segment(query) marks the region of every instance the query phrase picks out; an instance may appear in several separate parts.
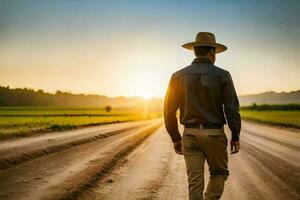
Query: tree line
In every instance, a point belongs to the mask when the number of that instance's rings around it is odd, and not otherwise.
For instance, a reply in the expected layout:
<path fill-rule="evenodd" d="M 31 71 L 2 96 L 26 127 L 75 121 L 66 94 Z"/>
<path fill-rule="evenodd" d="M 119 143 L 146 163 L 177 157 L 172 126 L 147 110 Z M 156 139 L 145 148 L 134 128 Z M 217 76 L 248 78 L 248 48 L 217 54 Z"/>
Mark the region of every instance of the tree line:
<path fill-rule="evenodd" d="M 108 105 L 114 107 L 135 107 L 135 108 L 144 106 L 144 99 L 140 97 L 109 97 L 102 95 L 95 95 L 75 94 L 67 92 L 58 91 L 53 94 L 45 92 L 42 90 L 35 90 L 27 88 L 12 88 L 0 86 L 0 106 L 4 107 L 17 106 L 65 106 L 84 107 L 88 106 L 93 107 L 104 107 Z M 156 108 L 161 109 L 162 105 L 161 99 L 152 99 L 151 104 Z"/>
<path fill-rule="evenodd" d="M 300 110 L 300 104 L 273 104 L 275 105 L 269 104 L 264 104 L 258 105 L 255 103 L 254 103 L 250 106 L 244 106 L 240 108 L 243 110 L 287 110 L 291 111 L 296 110 Z"/>
<path fill-rule="evenodd" d="M 23 88 L 18 88 L 12 89 L 8 87 L 0 87 L 0 106 L 81 106 L 83 105 L 98 106 L 108 100 L 106 96 L 95 95 L 73 94 L 71 93 L 59 91 L 53 94 L 45 92 L 41 90 L 34 91 L 33 89 Z"/>

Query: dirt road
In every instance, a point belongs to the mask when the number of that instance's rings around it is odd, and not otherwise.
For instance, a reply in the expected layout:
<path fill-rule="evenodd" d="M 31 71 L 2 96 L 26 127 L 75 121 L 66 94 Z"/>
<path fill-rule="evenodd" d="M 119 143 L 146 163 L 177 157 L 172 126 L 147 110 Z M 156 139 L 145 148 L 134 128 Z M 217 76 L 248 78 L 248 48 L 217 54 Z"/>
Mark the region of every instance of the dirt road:
<path fill-rule="evenodd" d="M 84 200 L 93 199 L 113 200 L 124 199 L 128 200 L 139 199 L 147 199 L 180 200 L 187 199 L 187 182 L 183 157 L 177 155 L 173 152 L 172 145 L 160 119 L 151 121 L 134 122 L 88 128 L 62 133 L 55 133 L 10 141 L 0 142 L 0 199 L 80 199 Z M 241 137 L 242 150 L 237 154 L 229 156 L 230 175 L 225 187 L 225 191 L 222 200 L 281 200 L 300 199 L 300 132 L 297 132 L 244 122 Z"/>

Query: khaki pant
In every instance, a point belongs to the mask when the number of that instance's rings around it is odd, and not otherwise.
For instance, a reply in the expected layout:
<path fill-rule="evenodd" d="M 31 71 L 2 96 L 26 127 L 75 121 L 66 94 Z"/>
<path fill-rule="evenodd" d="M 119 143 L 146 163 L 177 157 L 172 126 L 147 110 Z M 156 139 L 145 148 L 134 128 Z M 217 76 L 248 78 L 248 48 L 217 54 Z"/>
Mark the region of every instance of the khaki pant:
<path fill-rule="evenodd" d="M 228 166 L 227 143 L 227 138 L 225 134 L 223 129 L 215 129 L 185 128 L 184 130 L 182 143 L 183 145 L 183 152 L 185 160 L 188 178 L 189 186 L 189 200 L 203 200 L 204 180 L 204 163 L 206 159 L 209 167 L 210 179 L 206 190 L 204 196 L 204 200 L 215 200 L 220 199 L 223 192 L 224 187 L 224 183 L 229 175 Z"/>

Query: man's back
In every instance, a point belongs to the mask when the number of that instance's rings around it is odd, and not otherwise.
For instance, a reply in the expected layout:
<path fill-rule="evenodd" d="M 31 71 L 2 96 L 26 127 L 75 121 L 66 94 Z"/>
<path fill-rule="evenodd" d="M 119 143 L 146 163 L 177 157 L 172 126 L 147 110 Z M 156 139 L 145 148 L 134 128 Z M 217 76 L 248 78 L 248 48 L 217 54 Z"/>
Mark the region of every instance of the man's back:
<path fill-rule="evenodd" d="M 195 58 L 192 64 L 174 73 L 171 78 L 169 88 L 169 93 L 170 97 L 167 95 L 165 103 L 165 113 L 174 112 L 175 109 L 179 108 L 180 112 L 180 121 L 182 125 L 193 124 L 201 124 L 222 125 L 226 123 L 224 113 L 224 109 L 229 126 L 232 131 L 233 137 L 234 140 L 238 140 L 238 134 L 240 130 L 239 102 L 235 91 L 231 77 L 229 72 L 216 66 L 208 60 L 203 58 Z M 171 121 L 175 119 L 166 117 L 166 123 L 167 129 L 174 130 L 173 125 L 177 126 Z M 171 101 L 173 97 L 175 101 Z"/>
<path fill-rule="evenodd" d="M 196 123 L 199 124 L 207 123 L 220 124 L 224 124 L 225 120 L 223 112 L 222 101 L 222 88 L 228 79 L 228 72 L 222 69 L 215 66 L 211 63 L 207 62 L 200 62 L 199 63 L 200 59 L 196 58 L 191 65 L 180 70 L 173 74 L 174 85 L 177 89 L 176 91 L 179 98 L 179 106 L 181 113 L 180 114 L 181 119 L 180 120 L 182 124 Z"/>

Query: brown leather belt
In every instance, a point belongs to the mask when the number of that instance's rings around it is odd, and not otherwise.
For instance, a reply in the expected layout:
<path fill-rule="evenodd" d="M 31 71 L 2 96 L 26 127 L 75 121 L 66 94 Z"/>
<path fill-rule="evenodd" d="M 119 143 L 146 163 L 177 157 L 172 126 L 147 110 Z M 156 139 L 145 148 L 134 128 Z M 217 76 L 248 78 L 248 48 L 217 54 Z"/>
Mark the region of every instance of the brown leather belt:
<path fill-rule="evenodd" d="M 208 129 L 223 129 L 224 125 L 222 124 L 185 124 L 184 127 L 187 128 L 193 128 Z"/>

